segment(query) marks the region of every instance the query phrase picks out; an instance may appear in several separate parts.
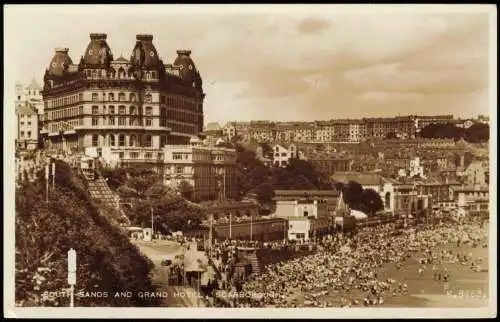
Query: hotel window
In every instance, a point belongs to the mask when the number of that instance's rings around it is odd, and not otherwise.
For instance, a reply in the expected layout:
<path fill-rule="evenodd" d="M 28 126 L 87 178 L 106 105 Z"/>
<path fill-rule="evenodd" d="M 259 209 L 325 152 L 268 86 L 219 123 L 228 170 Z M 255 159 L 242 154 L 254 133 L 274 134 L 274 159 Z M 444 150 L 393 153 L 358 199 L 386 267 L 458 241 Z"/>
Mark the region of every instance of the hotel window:
<path fill-rule="evenodd" d="M 129 97 L 130 97 L 130 101 L 135 102 L 136 100 L 136 95 L 133 93 L 131 93 Z"/>
<path fill-rule="evenodd" d="M 115 110 L 114 106 L 109 106 L 109 114 L 115 114 Z"/>
<path fill-rule="evenodd" d="M 98 118 L 97 117 L 93 117 L 92 120 L 92 124 L 93 126 L 97 126 L 98 124 Z"/>
<path fill-rule="evenodd" d="M 154 71 L 151 72 L 151 77 L 154 79 L 156 79 L 156 72 Z"/>
<path fill-rule="evenodd" d="M 146 138 L 146 145 L 147 147 L 151 147 L 152 145 L 152 139 L 151 135 L 147 135 Z"/>
<path fill-rule="evenodd" d="M 152 102 L 152 95 L 150 94 L 146 94 L 145 97 L 145 102 L 149 103 Z"/>
<path fill-rule="evenodd" d="M 110 117 L 109 120 L 109 125 L 115 125 L 115 118 L 114 117 Z"/>
<path fill-rule="evenodd" d="M 92 101 L 98 101 L 98 93 L 92 93 Z"/>
<path fill-rule="evenodd" d="M 124 152 L 119 152 L 119 157 L 120 159 L 124 159 Z"/>
<path fill-rule="evenodd" d="M 132 146 L 136 146 L 137 144 L 137 139 L 136 135 L 131 135 L 129 139 L 129 145 Z"/>
<path fill-rule="evenodd" d="M 98 146 L 98 135 L 92 135 L 92 146 Z"/>
<path fill-rule="evenodd" d="M 182 171 L 185 169 L 181 166 L 177 166 L 176 168 L 176 172 L 177 174 L 181 174 L 185 171 Z"/>
<path fill-rule="evenodd" d="M 152 107 L 146 107 L 145 114 L 145 115 L 150 116 L 152 115 Z"/>
<path fill-rule="evenodd" d="M 118 98 L 119 101 L 125 101 L 126 99 L 125 94 L 123 93 L 119 93 Z"/>
<path fill-rule="evenodd" d="M 146 126 L 150 126 L 148 127 L 152 126 L 152 119 L 148 118 L 147 120 L 146 118 Z"/>
<path fill-rule="evenodd" d="M 152 153 L 150 152 L 146 152 L 145 154 L 145 158 L 148 159 L 152 159 Z"/>
<path fill-rule="evenodd" d="M 84 111 L 83 106 L 79 106 L 79 114 L 82 115 L 84 114 Z"/>
<path fill-rule="evenodd" d="M 124 117 L 119 117 L 118 124 L 120 126 L 125 126 L 126 124 L 126 118 Z"/>
<path fill-rule="evenodd" d="M 131 106 L 130 109 L 130 114 L 133 115 L 137 115 L 137 110 L 135 106 Z"/>
<path fill-rule="evenodd" d="M 20 134 L 23 139 L 24 136 L 24 131 L 21 131 Z"/>
<path fill-rule="evenodd" d="M 160 138 L 160 148 L 163 148 L 167 143 L 167 137 L 165 135 L 161 135 Z"/>
<path fill-rule="evenodd" d="M 99 107 L 97 106 L 92 106 L 92 114 L 99 114 Z"/>
<path fill-rule="evenodd" d="M 173 160 L 182 160 L 182 153 L 172 153 L 172 156 Z"/>
<path fill-rule="evenodd" d="M 111 146 L 115 146 L 116 144 L 115 137 L 112 133 L 109 137 L 109 145 Z"/>
<path fill-rule="evenodd" d="M 139 153 L 137 152 L 130 152 L 130 158 L 135 159 L 137 159 L 139 155 Z"/>
<path fill-rule="evenodd" d="M 119 137 L 119 146 L 125 146 L 125 136 L 124 134 L 120 134 Z"/>
<path fill-rule="evenodd" d="M 109 101 L 114 101 L 114 93 L 109 93 L 108 96 Z"/>
<path fill-rule="evenodd" d="M 126 112 L 125 106 L 119 106 L 119 113 L 120 115 L 124 115 Z"/>
<path fill-rule="evenodd" d="M 27 133 L 27 137 L 30 138 L 31 138 L 31 131 L 28 131 Z"/>

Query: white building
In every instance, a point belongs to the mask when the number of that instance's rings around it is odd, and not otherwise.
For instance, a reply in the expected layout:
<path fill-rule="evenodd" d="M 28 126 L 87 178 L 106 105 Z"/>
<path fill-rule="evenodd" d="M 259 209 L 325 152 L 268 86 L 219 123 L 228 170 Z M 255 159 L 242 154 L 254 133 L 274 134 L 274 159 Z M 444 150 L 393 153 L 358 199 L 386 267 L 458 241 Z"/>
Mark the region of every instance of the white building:
<path fill-rule="evenodd" d="M 288 236 L 288 240 L 302 240 L 307 241 L 315 234 L 315 230 L 321 229 L 328 226 L 328 212 L 326 200 L 321 199 L 309 199 L 284 200 L 276 200 L 276 210 L 274 214 L 275 217 L 287 219 L 289 223 Z"/>
<path fill-rule="evenodd" d="M 44 107 L 41 92 L 42 88 L 36 81 L 34 77 L 32 81 L 29 85 L 24 86 L 20 84 L 15 84 L 15 94 L 16 98 L 15 103 L 15 109 L 17 118 L 16 127 L 18 146 L 22 148 L 35 149 L 38 147 L 39 139 L 39 134 L 43 120 Z"/>
<path fill-rule="evenodd" d="M 230 139 L 235 136 L 236 136 L 236 128 L 233 124 L 228 122 L 223 128 L 223 135 Z"/>
<path fill-rule="evenodd" d="M 288 240 L 299 240 L 308 241 L 311 236 L 311 220 L 307 218 L 295 217 L 289 219 L 288 224 L 289 224 L 288 231 Z"/>
<path fill-rule="evenodd" d="M 34 77 L 29 85 L 25 86 L 18 84 L 15 85 L 16 103 L 27 102 L 34 106 L 35 106 L 36 110 L 39 115 L 43 115 L 44 109 L 43 99 L 41 94 L 42 88 L 37 82 Z"/>
<path fill-rule="evenodd" d="M 458 208 L 465 210 L 467 212 L 489 212 L 489 205 L 490 201 L 489 194 L 489 188 L 464 187 L 466 188 L 460 188 L 453 191 L 454 195 L 454 199 Z"/>
<path fill-rule="evenodd" d="M 301 217 L 312 218 L 317 218 L 326 215 L 326 204 L 317 200 L 300 200 L 280 200 L 276 201 L 276 210 L 274 216 L 281 218 Z"/>
<path fill-rule="evenodd" d="M 409 175 L 410 177 L 419 176 L 422 178 L 425 178 L 424 173 L 424 167 L 421 165 L 419 157 L 416 157 L 412 160 L 410 160 L 409 171 Z"/>
<path fill-rule="evenodd" d="M 193 139 L 190 145 L 186 146 L 172 145 L 165 146 L 164 173 L 164 183 L 175 188 L 179 188 L 182 181 L 189 183 L 193 188 L 193 200 L 199 201 L 204 200 L 212 200 L 222 198 L 234 199 L 237 195 L 237 191 L 235 171 L 236 157 L 236 151 L 232 149 L 200 146 Z"/>
<path fill-rule="evenodd" d="M 19 101 L 16 105 L 15 111 L 17 119 L 17 146 L 22 149 L 34 150 L 38 148 L 39 130 L 39 120 L 40 116 L 37 112 L 36 107 L 26 101 Z"/>
<path fill-rule="evenodd" d="M 296 145 L 295 144 L 291 144 L 286 147 L 281 145 L 274 145 L 273 148 L 273 165 L 281 167 L 285 167 L 289 164 L 289 160 L 292 158 L 298 158 L 299 156 Z"/>

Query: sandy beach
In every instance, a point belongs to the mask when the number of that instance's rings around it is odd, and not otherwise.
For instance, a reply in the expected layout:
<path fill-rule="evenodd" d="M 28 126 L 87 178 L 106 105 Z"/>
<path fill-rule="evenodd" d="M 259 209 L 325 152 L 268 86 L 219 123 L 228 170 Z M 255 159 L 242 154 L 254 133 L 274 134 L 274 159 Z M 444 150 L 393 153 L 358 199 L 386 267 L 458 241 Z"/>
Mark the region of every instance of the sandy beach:
<path fill-rule="evenodd" d="M 374 273 L 378 281 L 387 281 L 392 280 L 393 285 L 404 285 L 404 290 L 392 287 L 392 291 L 382 292 L 383 302 L 369 305 L 375 307 L 425 307 L 444 308 L 448 307 L 475 308 L 488 306 L 489 282 L 489 249 L 481 243 L 474 244 L 462 236 L 462 241 L 459 245 L 446 235 L 442 235 L 447 242 L 438 242 L 427 247 L 415 246 L 420 244 L 414 233 L 409 230 L 404 233 L 408 235 L 408 248 L 413 250 L 408 257 L 395 262 L 391 261 L 368 270 Z M 342 281 L 343 287 L 330 287 L 327 280 L 318 280 L 316 284 L 306 292 L 298 288 L 290 288 L 285 296 L 286 302 L 296 306 L 315 307 L 325 304 L 336 307 L 343 306 L 346 300 L 354 301 L 352 306 L 364 306 L 362 299 L 366 296 L 367 290 L 354 283 Z M 353 259 L 350 253 L 346 253 L 336 259 L 342 262 L 342 267 L 350 267 Z M 467 229 L 475 229 L 477 236 L 481 235 L 486 236 L 488 231 L 488 224 L 481 228 L 473 224 Z M 434 258 L 433 263 L 425 263 L 431 250 Z M 320 260 L 317 265 L 322 265 Z"/>
<path fill-rule="evenodd" d="M 485 271 L 477 272 L 472 270 L 469 265 L 463 265 L 459 263 L 444 263 L 436 266 L 436 271 L 441 271 L 445 269 L 451 274 L 448 282 L 435 280 L 433 266 L 429 264 L 423 265 L 418 262 L 419 254 L 404 262 L 403 267 L 399 270 L 394 263 L 387 263 L 377 270 L 380 281 L 391 278 L 397 281 L 404 281 L 408 286 L 408 293 L 404 295 L 388 296 L 380 307 L 482 307 L 488 305 L 489 277 L 487 270 L 489 265 L 488 248 L 477 247 L 473 248 L 471 243 L 466 243 L 459 247 L 455 244 L 439 245 L 439 249 L 446 250 L 470 256 L 475 260 L 482 258 L 481 266 L 485 268 Z M 339 292 L 332 291 L 324 299 L 336 304 L 340 304 Z M 343 292 L 342 296 L 352 297 L 354 298 L 362 296 L 364 292 L 357 290 L 351 290 L 347 293 Z M 302 302 L 301 296 L 297 296 L 297 303 Z M 424 267 L 423 271 L 419 275 L 418 270 Z"/>

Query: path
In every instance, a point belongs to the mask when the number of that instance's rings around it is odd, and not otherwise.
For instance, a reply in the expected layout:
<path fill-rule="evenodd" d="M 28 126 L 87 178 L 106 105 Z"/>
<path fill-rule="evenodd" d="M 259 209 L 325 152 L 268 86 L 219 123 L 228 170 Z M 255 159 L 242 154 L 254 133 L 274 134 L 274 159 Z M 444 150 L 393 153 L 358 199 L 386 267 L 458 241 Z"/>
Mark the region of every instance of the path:
<path fill-rule="evenodd" d="M 140 249 L 142 253 L 150 259 L 154 263 L 154 267 L 152 271 L 152 277 L 153 285 L 157 286 L 158 288 L 157 292 L 163 292 L 168 294 L 168 298 L 163 298 L 162 306 L 173 307 L 195 307 L 202 306 L 201 301 L 197 301 L 196 291 L 190 287 L 175 285 L 168 285 L 168 275 L 169 269 L 161 265 L 161 261 L 167 257 L 172 257 L 178 254 L 182 253 L 182 248 L 177 242 L 161 240 L 154 240 L 153 242 L 149 242 L 133 240 L 132 242 Z"/>

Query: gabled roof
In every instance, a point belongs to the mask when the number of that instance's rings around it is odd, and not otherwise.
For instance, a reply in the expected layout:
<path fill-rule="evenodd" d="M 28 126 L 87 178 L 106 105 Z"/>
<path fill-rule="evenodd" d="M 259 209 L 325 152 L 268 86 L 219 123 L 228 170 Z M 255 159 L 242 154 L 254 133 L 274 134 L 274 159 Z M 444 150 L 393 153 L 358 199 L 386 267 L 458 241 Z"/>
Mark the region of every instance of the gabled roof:
<path fill-rule="evenodd" d="M 205 127 L 205 131 L 218 131 L 222 130 L 222 129 L 219 123 L 215 122 L 209 122 L 211 123 L 207 123 Z"/>
<path fill-rule="evenodd" d="M 346 183 L 350 181 L 354 181 L 362 185 L 378 185 L 392 182 L 386 178 L 385 178 L 378 174 L 373 173 L 351 172 L 337 172 L 330 178 L 336 181 L 342 182 Z"/>
<path fill-rule="evenodd" d="M 122 56 L 121 56 L 114 61 L 127 62 L 129 61 Z"/>
<path fill-rule="evenodd" d="M 26 87 L 29 89 L 42 90 L 42 88 L 37 82 L 35 78 L 33 78 L 31 83 Z"/>

